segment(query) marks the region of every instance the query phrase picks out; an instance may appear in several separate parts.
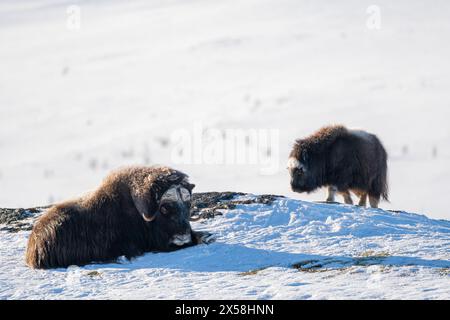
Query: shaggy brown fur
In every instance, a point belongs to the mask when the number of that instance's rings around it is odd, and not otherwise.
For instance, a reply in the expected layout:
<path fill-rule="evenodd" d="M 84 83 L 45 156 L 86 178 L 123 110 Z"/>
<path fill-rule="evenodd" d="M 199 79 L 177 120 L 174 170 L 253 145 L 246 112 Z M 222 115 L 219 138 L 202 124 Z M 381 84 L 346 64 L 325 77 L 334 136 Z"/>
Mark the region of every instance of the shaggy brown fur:
<path fill-rule="evenodd" d="M 168 251 L 202 242 L 207 234 L 192 231 L 189 223 L 190 195 L 194 185 L 189 183 L 184 173 L 167 167 L 127 167 L 112 173 L 103 182 L 98 189 L 81 198 L 58 204 L 50 208 L 35 224 L 29 239 L 26 255 L 26 263 L 33 268 L 43 268 L 66 267 L 70 265 L 82 265 L 94 262 L 103 262 L 112 261 L 121 256 L 129 258 L 151 251 Z M 187 190 L 182 201 L 161 201 L 162 194 L 174 186 L 178 186 L 173 190 Z"/>
<path fill-rule="evenodd" d="M 372 207 L 377 207 L 381 197 L 388 200 L 387 169 L 387 154 L 379 139 L 374 135 L 361 130 L 349 130 L 342 125 L 324 127 L 309 137 L 296 141 L 291 152 L 288 167 L 290 171 L 292 190 L 298 192 L 311 192 L 323 186 L 329 186 L 327 201 L 334 201 L 334 197 L 337 192 L 343 195 L 346 203 L 353 203 L 349 191 L 351 191 L 360 197 L 359 205 L 365 206 L 367 195 Z"/>

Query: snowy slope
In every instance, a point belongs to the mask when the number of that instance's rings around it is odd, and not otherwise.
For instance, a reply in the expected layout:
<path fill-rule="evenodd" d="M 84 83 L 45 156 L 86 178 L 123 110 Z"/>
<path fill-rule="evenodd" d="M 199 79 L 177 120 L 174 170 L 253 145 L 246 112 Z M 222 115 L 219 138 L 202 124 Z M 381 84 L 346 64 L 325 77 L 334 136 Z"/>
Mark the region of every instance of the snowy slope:
<path fill-rule="evenodd" d="M 24 265 L 23 258 L 28 232 L 10 233 L 0 231 L 0 299 L 103 299 L 107 298 L 124 299 L 339 299 L 450 299 L 450 221 L 429 219 L 425 216 L 403 212 L 392 212 L 375 209 L 364 209 L 355 206 L 313 203 L 278 197 L 272 204 L 256 204 L 238 205 L 235 209 L 222 211 L 223 215 L 194 224 L 195 229 L 212 231 L 218 239 L 212 245 L 202 245 L 169 253 L 148 253 L 130 262 L 125 260 L 115 264 L 93 265 L 46 271 L 29 269 Z M 254 196 L 246 195 L 239 199 L 250 199 Z"/>
<path fill-rule="evenodd" d="M 285 164 L 293 139 L 306 135 L 328 123 L 340 123 L 369 130 L 379 135 L 390 154 L 391 203 L 383 203 L 383 207 L 426 213 L 430 217 L 450 219 L 447 197 L 450 177 L 450 128 L 447 123 L 450 116 L 450 41 L 450 2 L 445 0 L 425 1 L 414 0 L 376 1 L 381 13 L 380 30 L 367 28 L 369 1 L 251 0 L 132 0 L 128 1 L 2 0 L 0 6 L 0 207 L 25 207 L 46 204 L 76 196 L 94 187 L 112 169 L 125 164 L 169 164 L 186 171 L 197 185 L 197 191 L 222 190 L 241 190 L 246 192 L 281 194 L 299 199 L 324 200 L 323 192 L 307 196 L 290 192 Z M 230 129 L 279 129 L 279 143 L 271 150 L 280 169 L 270 175 L 261 175 L 259 165 L 235 165 L 179 164 L 171 157 L 174 146 L 170 138 L 176 129 L 182 128 L 192 132 L 197 121 L 209 128 Z M 81 10 L 80 30 L 66 28 L 68 6 L 76 4 Z"/>

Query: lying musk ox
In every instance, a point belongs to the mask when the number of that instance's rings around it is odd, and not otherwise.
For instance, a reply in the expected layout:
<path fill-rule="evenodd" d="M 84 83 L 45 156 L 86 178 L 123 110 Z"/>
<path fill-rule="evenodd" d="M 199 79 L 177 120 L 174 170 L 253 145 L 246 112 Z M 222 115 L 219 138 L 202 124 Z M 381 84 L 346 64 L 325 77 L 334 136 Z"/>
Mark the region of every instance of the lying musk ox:
<path fill-rule="evenodd" d="M 312 135 L 304 139 L 300 139 L 296 141 L 289 157 L 288 166 L 291 178 L 291 187 L 294 192 L 311 192 L 323 186 L 328 186 L 328 202 L 334 202 L 336 192 L 343 195 L 345 203 L 351 204 L 353 203 L 349 190 L 360 197 L 359 205 L 365 207 L 368 195 L 371 207 L 378 207 L 381 196 L 388 201 L 387 170 L 387 154 L 379 139 L 374 135 L 361 130 L 351 130 L 341 126 L 329 126 L 321 129 Z"/>
<path fill-rule="evenodd" d="M 127 167 L 110 174 L 96 190 L 84 197 L 52 206 L 35 224 L 28 242 L 26 261 L 29 266 L 35 268 L 45 268 L 66 267 L 70 265 L 83 265 L 93 262 L 110 262 L 121 256 L 129 258 L 151 251 L 169 251 L 188 246 L 211 241 L 210 234 L 192 231 L 190 224 L 190 213 L 191 193 L 194 185 L 189 183 L 185 173 L 166 167 Z"/>

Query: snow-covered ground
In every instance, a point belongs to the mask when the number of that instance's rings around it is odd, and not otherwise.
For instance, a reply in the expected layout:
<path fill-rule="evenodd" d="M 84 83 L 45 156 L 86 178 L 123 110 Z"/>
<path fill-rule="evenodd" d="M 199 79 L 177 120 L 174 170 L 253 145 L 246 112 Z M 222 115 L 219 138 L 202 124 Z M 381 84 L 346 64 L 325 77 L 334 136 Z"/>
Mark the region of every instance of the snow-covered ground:
<path fill-rule="evenodd" d="M 282 0 L 83 0 L 1 0 L 0 5 L 0 207 L 31 207 L 74 197 L 94 188 L 111 169 L 128 164 L 168 164 L 185 171 L 197 186 L 195 192 L 225 190 L 286 195 L 293 199 L 280 199 L 271 207 L 254 204 L 194 226 L 217 234 L 217 243 L 164 254 L 148 254 L 129 263 L 75 267 L 66 270 L 36 271 L 24 267 L 23 256 L 29 232 L 9 233 L 0 231 L 0 298 L 220 298 L 302 299 L 311 298 L 450 298 L 450 215 L 448 201 L 450 174 L 450 41 L 450 2 L 446 0 L 425 1 L 353 0 L 340 1 Z M 291 193 L 285 164 L 294 139 L 306 135 L 331 122 L 367 129 L 380 137 L 389 152 L 390 203 L 382 203 L 381 207 L 422 213 L 426 216 L 353 207 L 309 203 L 296 200 L 324 200 L 324 191 L 309 195 Z M 262 133 L 275 132 L 270 147 L 258 139 L 259 155 L 266 154 L 273 162 L 208 164 L 205 160 L 182 163 L 176 160 L 180 143 L 173 136 L 194 137 L 198 129 L 207 136 L 213 131 L 241 130 L 260 129 Z M 185 151 L 197 156 L 206 150 L 184 145 Z M 269 175 L 261 172 L 269 164 L 277 166 Z"/>
<path fill-rule="evenodd" d="M 450 4 L 447 0 L 423 1 L 356 0 L 338 1 L 278 0 L 137 0 L 127 1 L 1 0 L 0 6 L 0 207 L 22 207 L 42 205 L 76 196 L 98 185 L 101 179 L 112 169 L 125 164 L 169 164 L 186 171 L 197 185 L 197 191 L 227 190 L 285 195 L 299 199 L 324 199 L 324 191 L 308 196 L 290 192 L 285 162 L 294 139 L 308 134 L 326 124 L 337 123 L 364 128 L 379 135 L 389 152 L 391 203 L 382 203 L 383 207 L 419 212 L 435 218 L 450 218 L 447 199 L 450 176 L 450 126 L 450 59 Z M 269 175 L 260 174 L 262 165 L 178 164 L 173 155 L 176 144 L 171 138 L 176 130 L 182 128 L 192 135 L 196 125 L 211 129 L 275 129 L 280 133 L 270 151 L 278 167 Z M 78 8 L 80 13 L 80 28 L 76 29 Z M 379 16 L 378 24 L 369 24 Z"/>
<path fill-rule="evenodd" d="M 0 299 L 164 299 L 408 299 L 450 299 L 450 222 L 445 220 L 432 220 L 423 215 L 401 212 L 397 213 L 374 209 L 365 209 L 353 206 L 313 203 L 285 198 L 279 198 L 269 205 L 261 204 L 238 205 L 234 210 L 223 210 L 223 215 L 194 224 L 195 229 L 212 231 L 217 239 L 215 243 L 193 247 L 170 253 L 148 253 L 129 262 L 124 259 L 116 264 L 92 265 L 47 271 L 30 269 L 24 265 L 24 253 L 29 232 L 11 233 L 0 231 Z"/>

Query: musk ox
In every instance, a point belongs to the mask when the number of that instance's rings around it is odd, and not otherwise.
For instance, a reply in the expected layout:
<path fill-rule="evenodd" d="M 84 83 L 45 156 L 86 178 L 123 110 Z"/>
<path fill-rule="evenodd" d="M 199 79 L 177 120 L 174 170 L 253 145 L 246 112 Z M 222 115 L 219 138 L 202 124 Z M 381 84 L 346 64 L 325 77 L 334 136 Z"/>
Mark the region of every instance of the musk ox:
<path fill-rule="evenodd" d="M 109 175 L 96 190 L 81 198 L 54 205 L 36 221 L 29 238 L 25 261 L 32 268 L 45 268 L 66 267 L 70 265 L 83 265 L 94 262 L 111 262 L 121 256 L 131 258 L 150 251 L 169 251 L 201 243 L 209 243 L 212 239 L 209 233 L 192 231 L 190 224 L 190 208 L 193 185 L 189 182 L 186 174 L 168 167 L 156 166 L 152 167 L 129 167 L 118 170 Z"/>
<path fill-rule="evenodd" d="M 323 186 L 328 186 L 328 202 L 334 202 L 335 194 L 339 193 L 343 195 L 345 203 L 351 204 L 353 203 L 349 190 L 360 197 L 359 205 L 365 207 L 368 195 L 371 207 L 377 207 L 381 197 L 388 201 L 387 168 L 387 154 L 379 139 L 374 135 L 361 130 L 352 130 L 338 125 L 324 127 L 307 138 L 296 140 L 288 161 L 288 168 L 291 178 L 290 184 L 293 191 L 298 192 L 311 192 Z"/>

